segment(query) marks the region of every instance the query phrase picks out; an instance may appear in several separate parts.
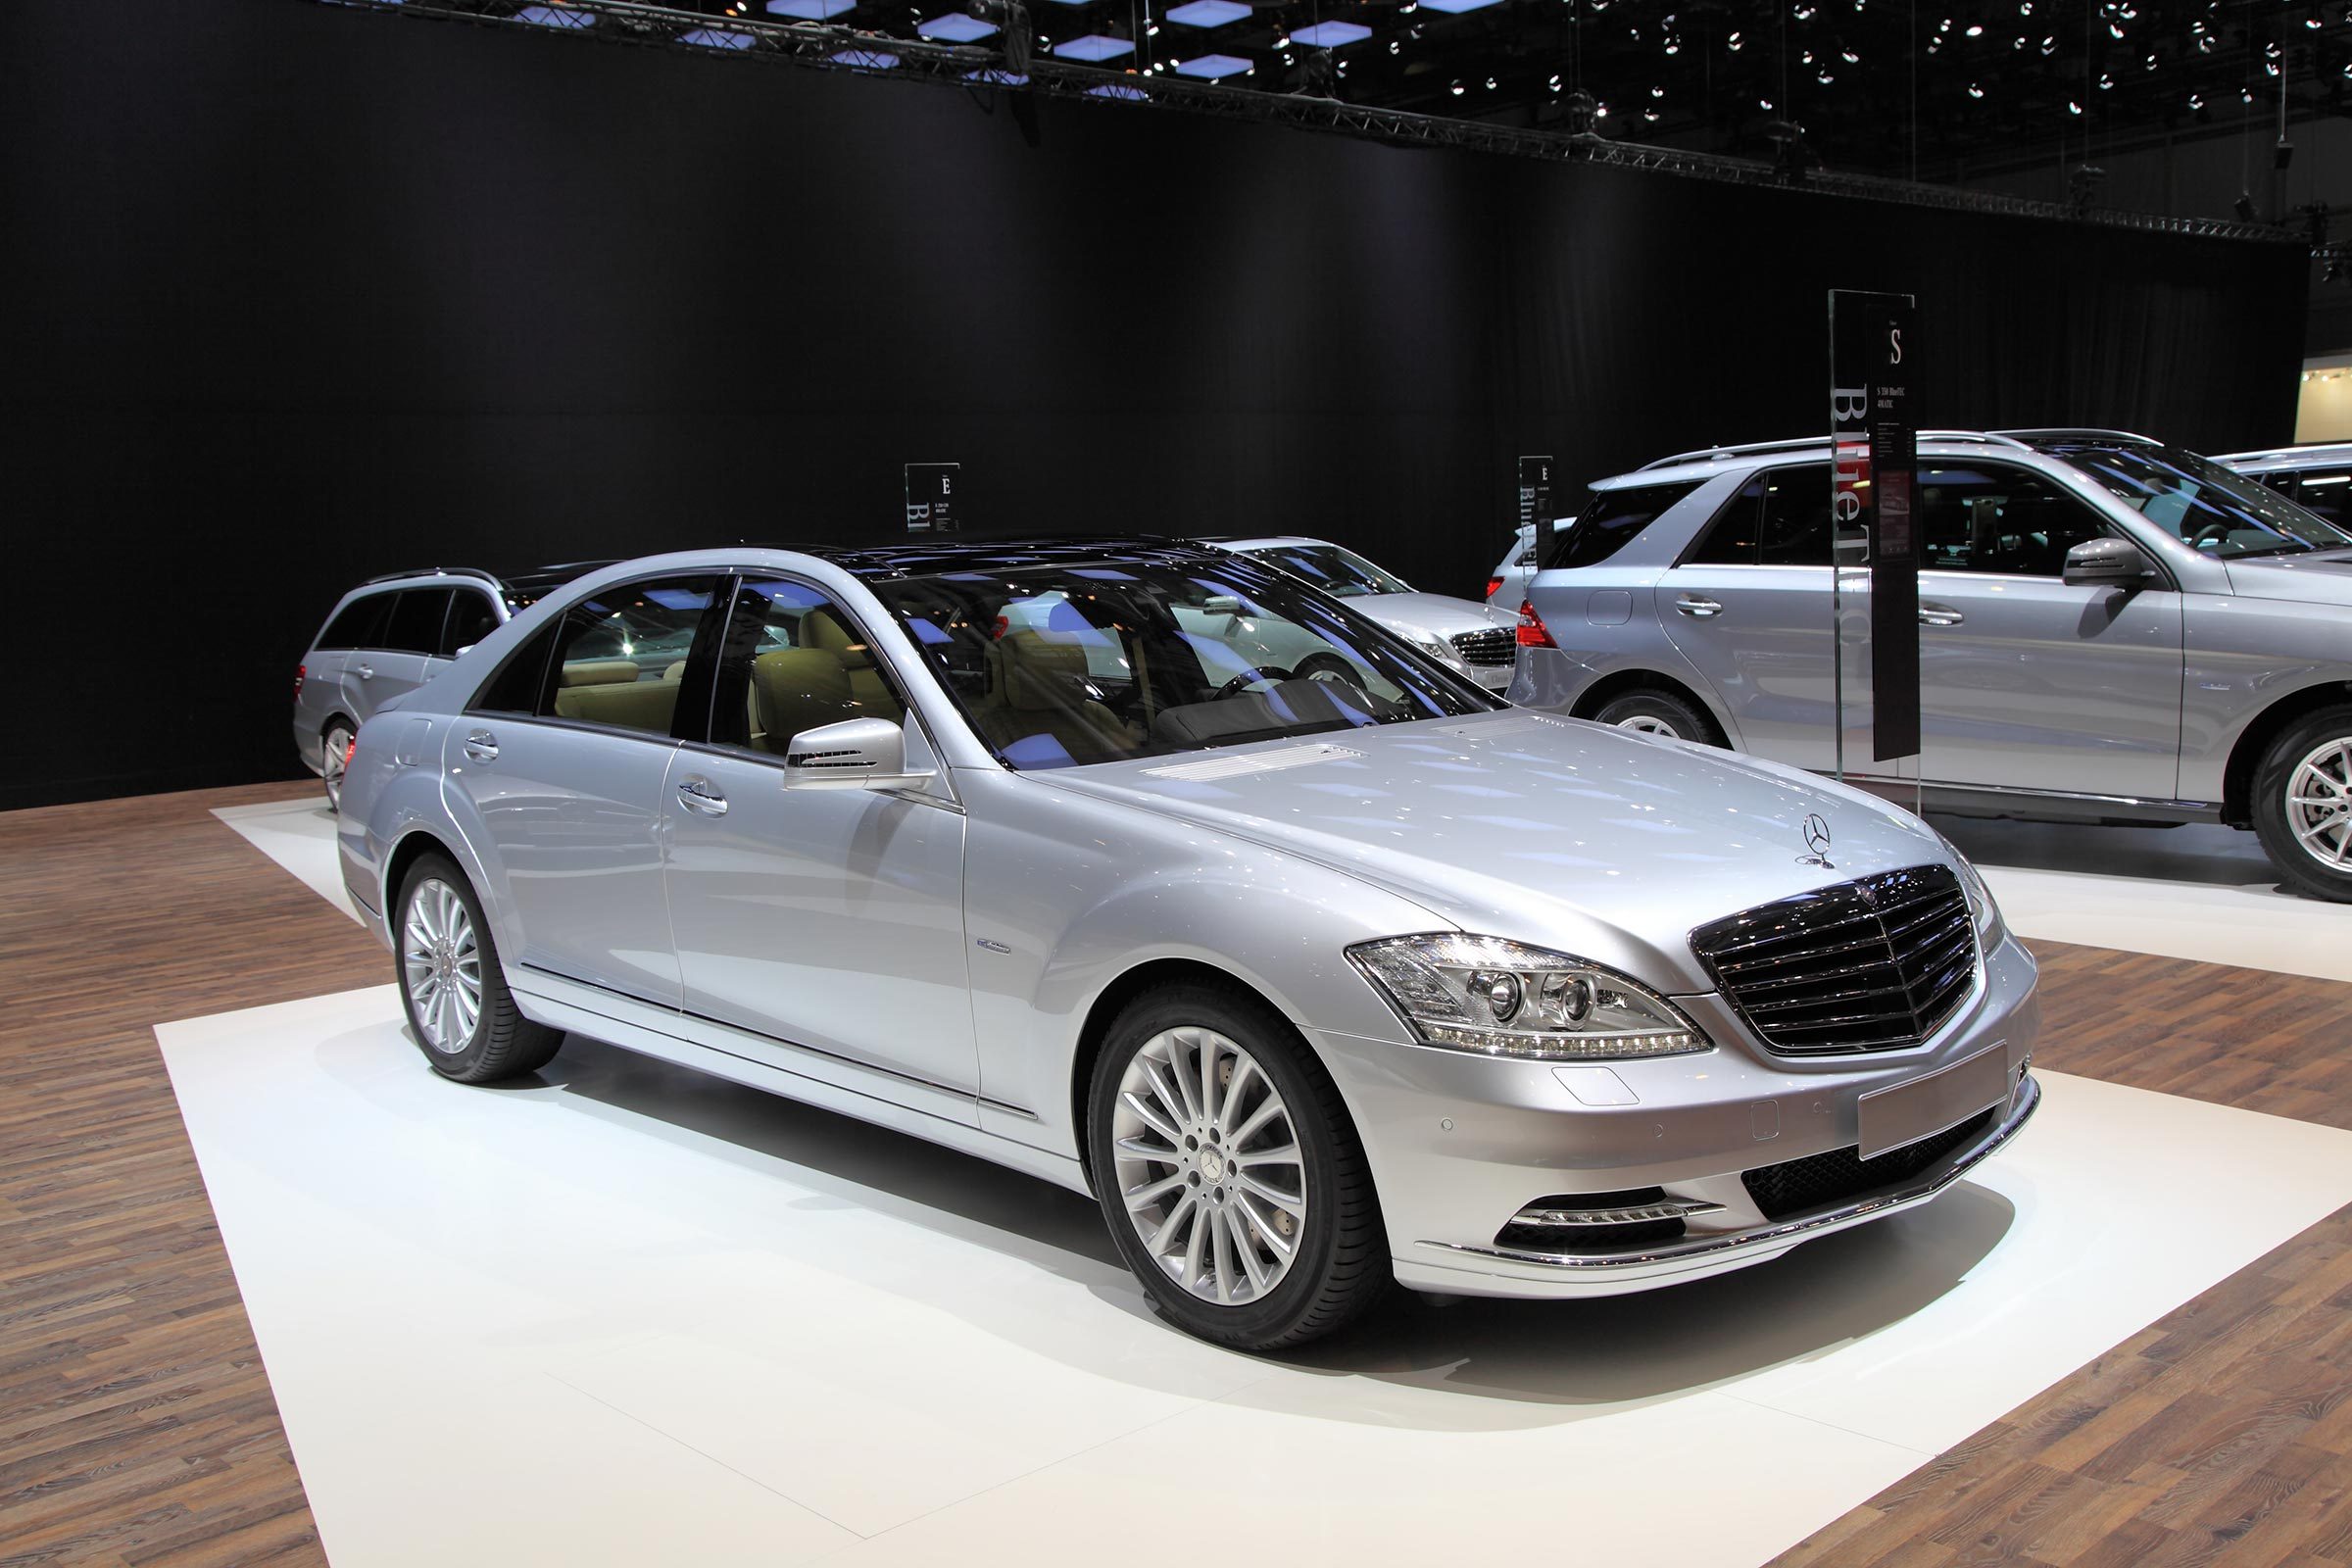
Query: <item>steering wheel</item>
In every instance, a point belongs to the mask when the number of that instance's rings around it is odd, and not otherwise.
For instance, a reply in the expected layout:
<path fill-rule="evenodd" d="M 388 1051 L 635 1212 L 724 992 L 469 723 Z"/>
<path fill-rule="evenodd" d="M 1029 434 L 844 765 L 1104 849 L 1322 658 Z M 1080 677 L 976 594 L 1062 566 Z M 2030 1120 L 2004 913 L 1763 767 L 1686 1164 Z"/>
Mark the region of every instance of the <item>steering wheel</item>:
<path fill-rule="evenodd" d="M 1294 671 L 1281 666 L 1253 666 L 1241 672 L 1219 687 L 1209 701 L 1223 701 L 1238 694 L 1248 687 L 1261 681 L 1273 683 L 1296 678 Z"/>

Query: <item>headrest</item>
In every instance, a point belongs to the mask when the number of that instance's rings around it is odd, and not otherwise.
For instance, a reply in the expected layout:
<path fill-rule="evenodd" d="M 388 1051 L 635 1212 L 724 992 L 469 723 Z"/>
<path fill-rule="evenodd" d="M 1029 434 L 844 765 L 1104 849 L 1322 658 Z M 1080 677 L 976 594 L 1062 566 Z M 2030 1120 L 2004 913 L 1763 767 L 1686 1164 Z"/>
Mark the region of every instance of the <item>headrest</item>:
<path fill-rule="evenodd" d="M 1027 629 L 1009 632 L 998 642 L 1004 669 L 1004 701 L 1012 709 L 1028 710 L 1060 710 L 1088 698 L 1081 688 L 1088 675 L 1087 653 L 1082 645 L 1049 640 Z"/>
<path fill-rule="evenodd" d="M 752 667 L 754 682 L 764 692 L 792 691 L 847 699 L 850 687 L 840 656 L 821 648 L 792 648 L 772 651 L 756 657 Z"/>
<path fill-rule="evenodd" d="M 872 667 L 875 662 L 871 649 L 865 643 L 854 640 L 839 620 L 826 611 L 812 609 L 803 618 L 800 630 L 801 639 L 805 646 L 829 651 L 839 656 L 844 665 L 851 668 Z"/>
<path fill-rule="evenodd" d="M 575 687 L 636 682 L 639 676 L 639 666 L 633 660 L 616 659 L 567 662 L 561 667 L 560 686 Z"/>

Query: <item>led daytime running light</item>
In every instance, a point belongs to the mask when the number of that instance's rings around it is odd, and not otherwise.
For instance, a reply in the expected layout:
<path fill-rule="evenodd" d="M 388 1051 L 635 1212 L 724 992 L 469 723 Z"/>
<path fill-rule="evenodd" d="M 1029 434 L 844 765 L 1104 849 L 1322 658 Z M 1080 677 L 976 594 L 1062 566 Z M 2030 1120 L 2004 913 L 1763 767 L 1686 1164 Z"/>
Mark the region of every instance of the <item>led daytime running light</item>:
<path fill-rule="evenodd" d="M 1711 1049 L 1711 1041 L 1665 998 L 1611 970 L 1562 954 L 1497 938 L 1438 932 L 1364 943 L 1348 949 L 1348 956 L 1384 994 L 1424 1044 L 1511 1058 L 1568 1061 L 1622 1059 L 1693 1054 Z"/>

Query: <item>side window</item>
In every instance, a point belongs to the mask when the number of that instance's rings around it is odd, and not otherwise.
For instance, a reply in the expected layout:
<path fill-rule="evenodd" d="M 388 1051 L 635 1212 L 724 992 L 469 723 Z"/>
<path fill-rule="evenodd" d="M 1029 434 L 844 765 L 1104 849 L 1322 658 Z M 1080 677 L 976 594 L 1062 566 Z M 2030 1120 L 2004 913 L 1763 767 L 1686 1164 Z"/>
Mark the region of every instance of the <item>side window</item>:
<path fill-rule="evenodd" d="M 2043 475 L 2002 465 L 1927 460 L 1920 465 L 1917 510 L 1922 533 L 1922 569 L 2049 577 L 2061 576 L 2067 552 L 2075 545 L 2109 532 L 2098 514 Z"/>
<path fill-rule="evenodd" d="M 1543 562 L 1543 569 L 1569 569 L 1599 564 L 1614 556 L 1667 511 L 1695 491 L 1700 481 L 1679 481 L 1667 483 L 1626 486 L 1597 492 L 1574 521 L 1553 533 Z"/>
<path fill-rule="evenodd" d="M 2303 507 L 2339 527 L 2352 526 L 2352 469 L 2309 469 L 2301 472 L 2299 488 L 2292 493 Z"/>
<path fill-rule="evenodd" d="M 469 711 L 530 715 L 536 712 L 546 682 L 550 657 L 563 624 L 554 620 L 534 635 L 519 649 L 508 657 L 467 707 Z"/>
<path fill-rule="evenodd" d="M 482 592 L 463 588 L 454 590 L 449 612 L 442 628 L 438 650 L 439 657 L 449 658 L 486 638 L 498 624 L 491 601 Z"/>
<path fill-rule="evenodd" d="M 714 674 L 710 741 L 715 744 L 781 758 L 793 737 L 807 729 L 862 716 L 902 720 L 906 706 L 859 625 L 821 590 L 791 579 L 746 578 L 738 587 Z"/>
<path fill-rule="evenodd" d="M 392 651 L 429 655 L 438 649 L 443 625 L 450 604 L 451 590 L 445 588 L 404 589 L 398 596 L 390 616 L 383 647 Z"/>
<path fill-rule="evenodd" d="M 1831 471 L 1829 466 L 1818 464 L 1763 470 L 1750 477 L 1725 505 L 1684 564 L 1825 566 L 1831 564 Z"/>
<path fill-rule="evenodd" d="M 688 662 L 699 629 L 722 580 L 711 573 L 640 581 L 612 588 L 569 608 L 556 623 L 548 676 L 532 710 L 535 714 L 664 736 L 674 733 Z"/>
<path fill-rule="evenodd" d="M 386 621 L 395 596 L 392 592 L 378 592 L 353 600 L 337 612 L 319 637 L 316 646 L 320 649 L 362 649 L 380 648 Z"/>

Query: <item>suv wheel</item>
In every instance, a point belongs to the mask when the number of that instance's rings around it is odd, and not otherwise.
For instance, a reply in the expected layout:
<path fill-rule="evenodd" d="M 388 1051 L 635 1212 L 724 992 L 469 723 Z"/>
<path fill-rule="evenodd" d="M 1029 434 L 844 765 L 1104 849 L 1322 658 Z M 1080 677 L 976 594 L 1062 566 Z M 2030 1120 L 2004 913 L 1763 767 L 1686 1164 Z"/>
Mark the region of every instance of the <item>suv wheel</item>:
<path fill-rule="evenodd" d="M 1687 700 L 1658 688 L 1641 688 L 1621 694 L 1607 702 L 1593 715 L 1595 722 L 1708 745 L 1722 745 L 1711 720 Z"/>
<path fill-rule="evenodd" d="M 422 855 L 408 870 L 394 906 L 397 968 L 403 1004 L 416 1039 L 436 1072 L 464 1083 L 484 1083 L 534 1071 L 556 1055 L 564 1034 L 522 1016 L 504 981 L 492 935 L 477 899 L 462 871 L 442 855 Z"/>
<path fill-rule="evenodd" d="M 1190 982 L 1149 993 L 1128 1005 L 1112 1025 L 1092 1076 L 1087 1134 L 1094 1179 L 1119 1250 L 1162 1314 L 1200 1338 L 1246 1349 L 1265 1350 L 1306 1342 L 1342 1328 L 1375 1301 L 1391 1283 L 1387 1244 L 1365 1157 L 1334 1084 L 1285 1021 L 1252 995 Z"/>
<path fill-rule="evenodd" d="M 2291 726 L 2272 743 L 2255 774 L 2253 809 L 2255 828 L 2270 858 L 2287 883 L 2307 896 L 2336 902 L 2352 902 L 2352 707 L 2327 709 Z"/>
<path fill-rule="evenodd" d="M 339 811 L 340 796 L 354 732 L 348 721 L 338 717 L 329 723 L 322 737 L 321 776 L 329 811 Z"/>

